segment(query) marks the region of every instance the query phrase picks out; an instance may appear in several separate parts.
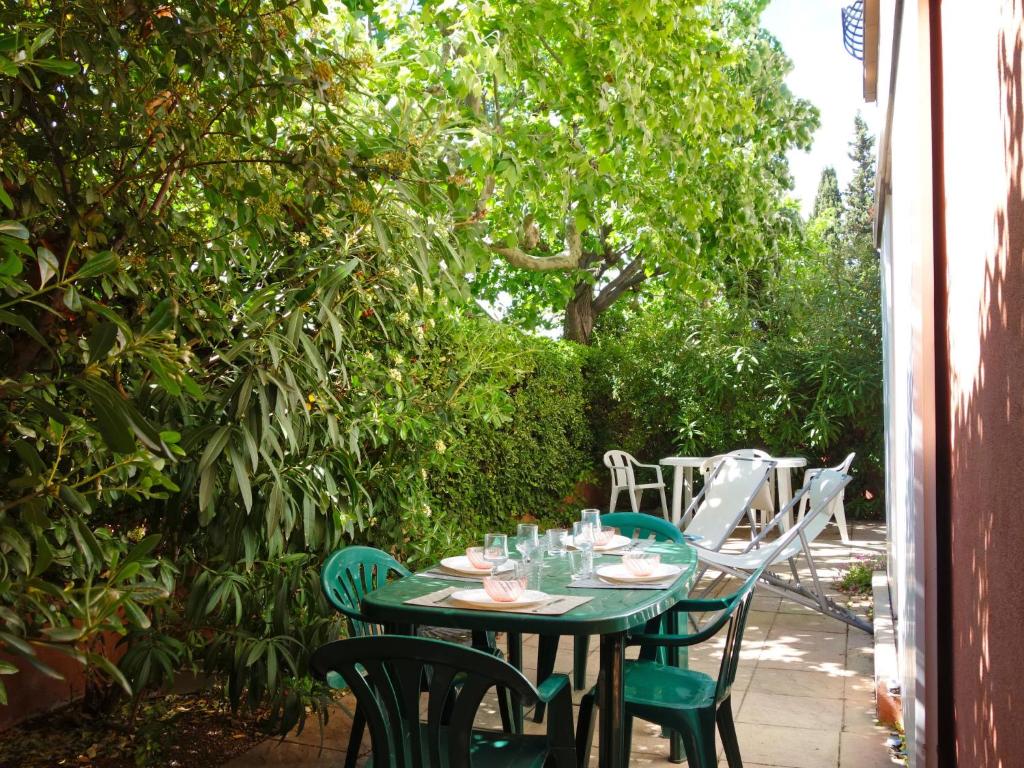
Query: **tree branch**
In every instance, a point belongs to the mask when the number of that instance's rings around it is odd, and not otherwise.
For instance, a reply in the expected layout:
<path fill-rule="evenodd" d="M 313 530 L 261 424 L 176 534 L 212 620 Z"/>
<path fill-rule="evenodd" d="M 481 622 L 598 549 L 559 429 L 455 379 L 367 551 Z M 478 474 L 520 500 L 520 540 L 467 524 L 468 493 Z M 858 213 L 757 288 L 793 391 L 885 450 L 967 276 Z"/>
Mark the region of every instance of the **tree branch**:
<path fill-rule="evenodd" d="M 508 247 L 491 244 L 488 248 L 501 256 L 512 265 L 520 268 L 538 271 L 571 270 L 579 267 L 582 259 L 582 240 L 572 216 L 568 216 L 565 227 L 566 237 L 566 249 L 559 254 L 551 256 L 534 256 L 527 253 L 518 247 Z"/>
<path fill-rule="evenodd" d="M 635 259 L 624 267 L 621 272 L 598 293 L 594 300 L 593 307 L 595 314 L 599 313 L 605 310 L 624 292 L 646 280 L 647 276 L 643 269 L 643 260 L 642 256 Z"/>

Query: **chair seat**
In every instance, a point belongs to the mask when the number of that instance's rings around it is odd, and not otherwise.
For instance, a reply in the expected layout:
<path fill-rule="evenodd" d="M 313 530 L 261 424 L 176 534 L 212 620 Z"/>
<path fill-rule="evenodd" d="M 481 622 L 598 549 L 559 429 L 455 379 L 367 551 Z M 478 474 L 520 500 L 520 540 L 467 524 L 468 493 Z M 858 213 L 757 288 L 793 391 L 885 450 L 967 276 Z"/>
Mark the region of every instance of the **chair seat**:
<path fill-rule="evenodd" d="M 658 482 L 651 483 L 637 483 L 631 486 L 635 490 L 659 488 L 665 487 L 664 483 Z M 617 485 L 616 488 L 625 489 L 631 488 L 629 485 Z"/>
<path fill-rule="evenodd" d="M 785 551 L 780 551 L 777 545 L 771 543 L 759 549 L 753 549 L 749 552 L 739 553 L 717 552 L 697 546 L 697 552 L 700 562 L 709 565 L 718 565 L 741 570 L 754 570 L 765 562 L 772 563 L 794 557 L 801 552 L 798 539 L 795 546 L 791 544 Z"/>
<path fill-rule="evenodd" d="M 699 671 L 668 666 L 651 661 L 627 661 L 624 666 L 624 691 L 627 710 L 634 707 L 660 709 L 694 709 L 712 706 L 715 702 L 716 680 L 708 675 Z"/>
<path fill-rule="evenodd" d="M 547 735 L 513 735 L 493 731 L 473 730 L 470 749 L 472 764 L 491 768 L 543 766 L 550 749 Z M 447 736 L 447 729 L 442 729 L 440 750 L 441 766 L 447 766 L 450 757 Z M 428 753 L 425 746 L 423 757 L 425 765 L 430 765 Z M 427 731 L 426 724 L 421 724 L 421 732 L 425 742 Z M 374 765 L 372 756 L 366 764 L 368 768 Z"/>

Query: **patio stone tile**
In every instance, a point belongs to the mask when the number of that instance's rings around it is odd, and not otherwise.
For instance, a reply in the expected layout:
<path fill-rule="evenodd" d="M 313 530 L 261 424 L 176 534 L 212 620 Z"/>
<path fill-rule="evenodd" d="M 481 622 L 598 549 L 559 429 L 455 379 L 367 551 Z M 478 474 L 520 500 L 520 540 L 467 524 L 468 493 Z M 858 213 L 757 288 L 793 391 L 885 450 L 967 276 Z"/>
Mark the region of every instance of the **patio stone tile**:
<path fill-rule="evenodd" d="M 768 725 L 784 725 L 795 728 L 802 728 L 838 732 L 843 725 L 843 700 L 804 696 L 787 695 L 748 691 L 741 708 L 736 716 L 737 722 L 754 723 Z"/>
<path fill-rule="evenodd" d="M 873 701 L 865 701 L 847 700 L 845 705 L 843 728 L 844 732 L 864 734 L 880 734 L 884 736 L 888 731 L 877 723 L 875 705 Z"/>
<path fill-rule="evenodd" d="M 831 768 L 837 765 L 839 745 L 839 733 L 835 731 L 826 731 L 803 728 L 747 723 L 736 723 L 737 735 L 744 764 L 761 764 L 786 768 Z"/>
<path fill-rule="evenodd" d="M 840 751 L 839 768 L 889 768 L 898 763 L 892 759 L 885 744 L 885 734 L 874 734 L 842 733 L 840 737 Z"/>
<path fill-rule="evenodd" d="M 864 702 L 873 704 L 875 700 L 875 681 L 873 675 L 855 674 L 845 678 L 844 685 L 844 692 L 843 697 L 847 700 L 853 702 L 860 703 Z"/>
<path fill-rule="evenodd" d="M 793 696 L 810 696 L 825 699 L 834 699 L 839 700 L 844 698 L 847 679 L 840 675 L 822 672 L 767 668 L 758 666 L 754 671 L 748 689 L 750 693 L 780 693 Z"/>
<path fill-rule="evenodd" d="M 773 630 L 783 630 L 790 631 L 795 630 L 823 632 L 837 634 L 845 631 L 846 625 L 839 620 L 816 611 L 808 610 L 794 613 L 782 612 L 778 613 L 772 626 Z"/>
<path fill-rule="evenodd" d="M 781 598 L 765 591 L 763 592 L 758 592 L 753 599 L 751 611 L 777 612 L 780 606 Z"/>
<path fill-rule="evenodd" d="M 807 631 L 790 631 L 773 629 L 765 643 L 758 661 L 759 668 L 798 669 L 809 671 L 837 672 L 846 668 L 846 633 L 841 634 Z"/>
<path fill-rule="evenodd" d="M 223 768 L 261 768 L 265 766 L 286 766 L 290 768 L 334 768 L 344 763 L 345 751 L 325 748 L 322 750 L 317 746 L 273 739 L 268 739 L 226 764 Z"/>

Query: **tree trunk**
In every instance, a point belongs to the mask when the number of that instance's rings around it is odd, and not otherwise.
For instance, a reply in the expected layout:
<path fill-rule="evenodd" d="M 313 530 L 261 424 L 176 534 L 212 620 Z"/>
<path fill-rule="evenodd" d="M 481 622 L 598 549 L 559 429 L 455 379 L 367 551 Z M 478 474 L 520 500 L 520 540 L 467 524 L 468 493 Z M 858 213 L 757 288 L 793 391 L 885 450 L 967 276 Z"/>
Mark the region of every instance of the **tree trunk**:
<path fill-rule="evenodd" d="M 565 339 L 589 346 L 596 316 L 591 285 L 585 283 L 581 283 L 576 286 L 574 297 L 566 305 L 563 331 L 563 335 Z"/>

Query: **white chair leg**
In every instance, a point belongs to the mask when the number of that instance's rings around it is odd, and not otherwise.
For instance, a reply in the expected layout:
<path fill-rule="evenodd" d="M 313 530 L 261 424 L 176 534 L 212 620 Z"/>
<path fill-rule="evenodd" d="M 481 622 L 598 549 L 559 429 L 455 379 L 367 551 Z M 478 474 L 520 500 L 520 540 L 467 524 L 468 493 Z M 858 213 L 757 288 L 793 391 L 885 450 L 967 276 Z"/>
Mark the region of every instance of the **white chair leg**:
<path fill-rule="evenodd" d="M 670 520 L 670 515 L 669 508 L 667 502 L 664 485 L 659 487 L 659 493 L 660 493 L 663 517 L 666 521 Z"/>
<path fill-rule="evenodd" d="M 636 489 L 630 487 L 629 492 L 633 512 L 638 514 L 643 491 L 642 490 L 638 493 Z"/>
<path fill-rule="evenodd" d="M 847 544 L 851 543 L 847 526 L 843 501 L 841 497 L 835 501 L 834 519 L 839 529 L 842 543 Z"/>
<path fill-rule="evenodd" d="M 609 508 L 609 512 L 615 512 L 617 500 L 621 491 L 621 487 L 613 486 L 611 494 Z"/>

